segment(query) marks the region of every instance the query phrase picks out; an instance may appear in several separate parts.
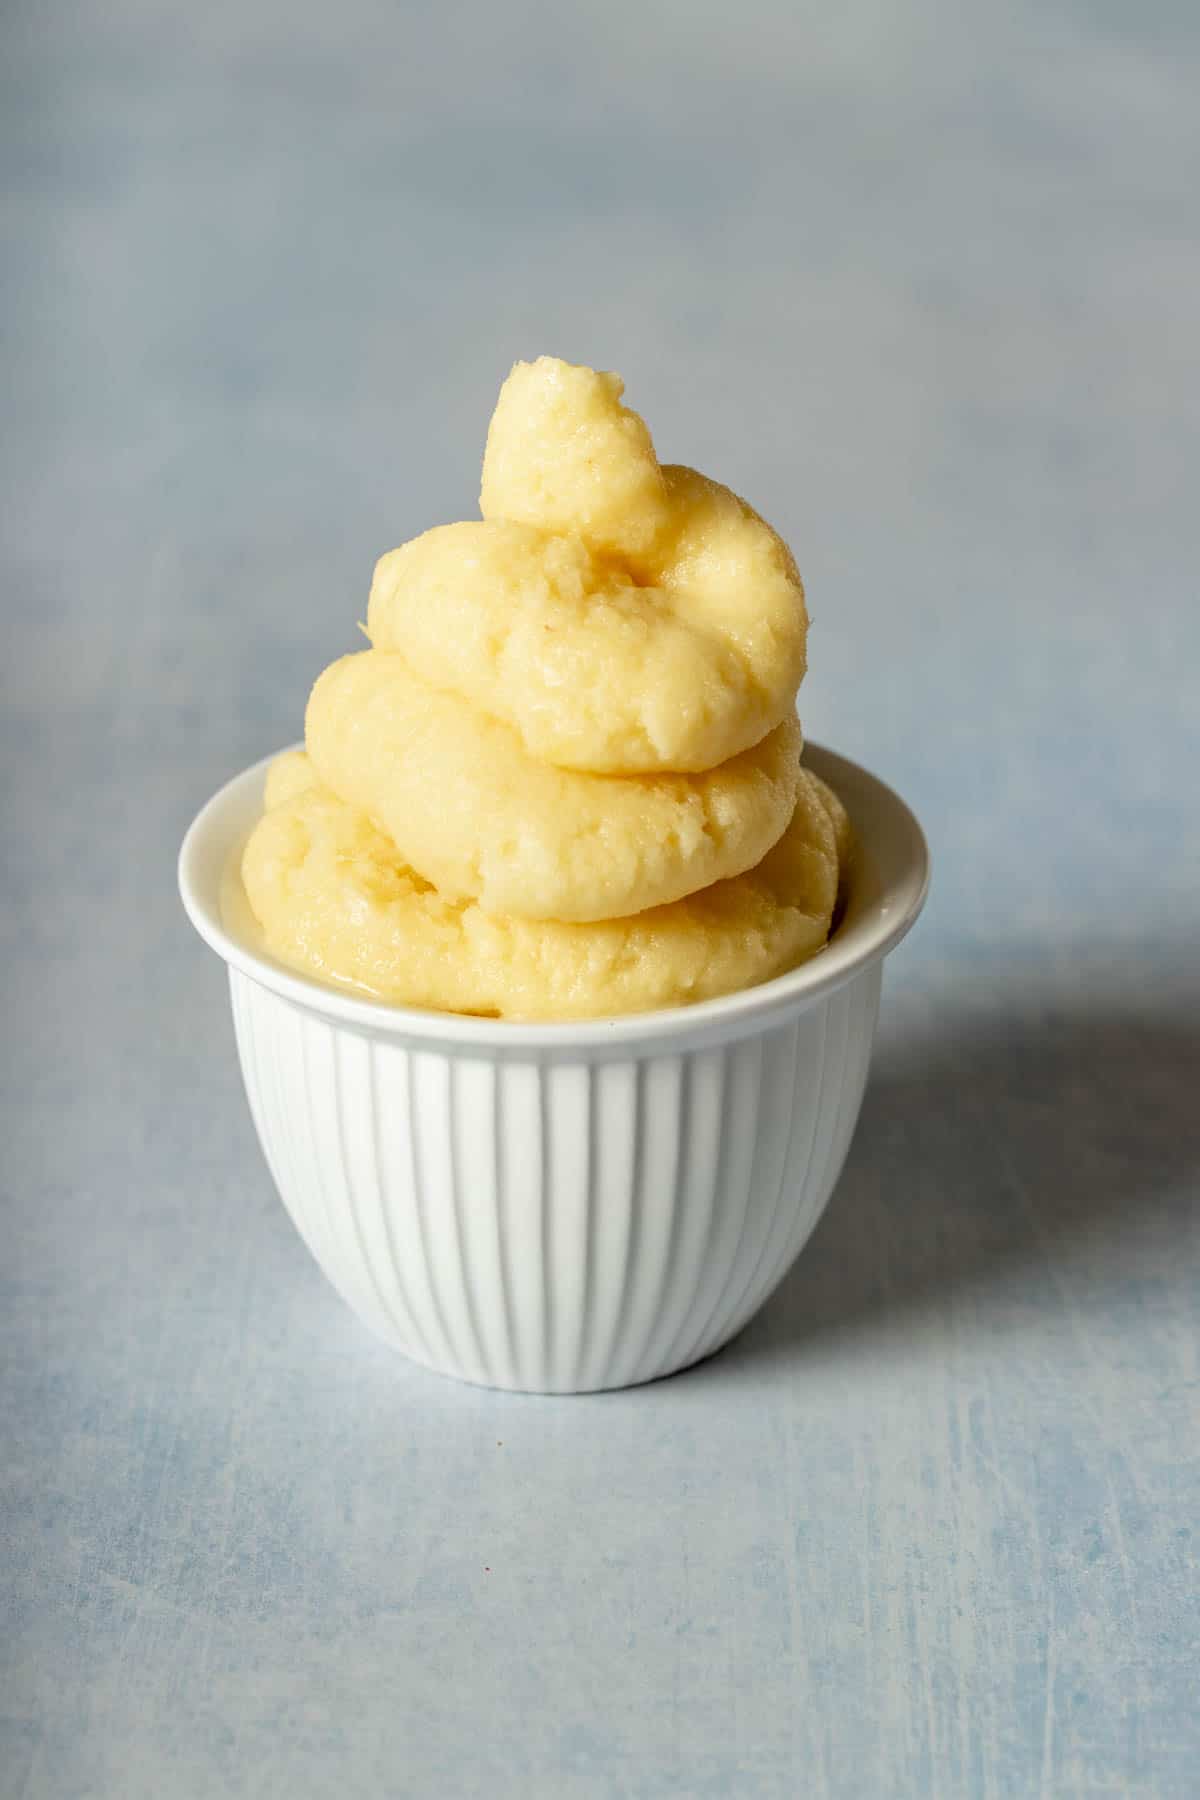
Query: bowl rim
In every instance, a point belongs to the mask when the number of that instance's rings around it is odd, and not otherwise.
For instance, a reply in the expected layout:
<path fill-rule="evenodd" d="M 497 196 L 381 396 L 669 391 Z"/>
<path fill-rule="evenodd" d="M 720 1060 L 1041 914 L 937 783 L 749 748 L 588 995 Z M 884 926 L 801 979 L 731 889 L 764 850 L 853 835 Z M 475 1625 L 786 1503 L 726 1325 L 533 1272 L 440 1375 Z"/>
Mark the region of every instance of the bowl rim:
<path fill-rule="evenodd" d="M 844 920 L 824 949 L 792 971 L 724 996 L 675 1007 L 586 1020 L 523 1022 L 425 1010 L 362 997 L 298 972 L 245 941 L 224 923 L 220 887 L 239 835 L 244 838 L 251 794 L 260 800 L 265 770 L 281 751 L 274 751 L 231 778 L 200 808 L 183 838 L 176 873 L 183 907 L 200 937 L 232 968 L 284 999 L 358 1032 L 404 1040 L 413 1045 L 506 1056 L 624 1049 L 639 1045 L 687 1047 L 749 1035 L 773 1027 L 824 998 L 888 954 L 908 934 L 924 905 L 930 881 L 930 852 L 918 820 L 897 793 L 864 767 L 818 744 L 805 743 L 804 763 L 840 792 L 861 831 L 865 812 L 871 813 L 871 828 L 861 833 L 866 844 L 885 837 L 888 849 L 876 892 L 851 924 Z"/>

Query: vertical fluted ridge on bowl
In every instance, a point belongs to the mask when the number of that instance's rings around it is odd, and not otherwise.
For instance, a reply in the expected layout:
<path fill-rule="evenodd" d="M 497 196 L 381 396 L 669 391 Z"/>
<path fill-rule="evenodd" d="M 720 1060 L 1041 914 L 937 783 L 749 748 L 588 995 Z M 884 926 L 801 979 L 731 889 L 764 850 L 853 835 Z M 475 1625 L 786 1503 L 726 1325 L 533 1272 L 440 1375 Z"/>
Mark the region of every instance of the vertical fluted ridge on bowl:
<path fill-rule="evenodd" d="M 731 1046 L 732 1076 L 723 1090 L 726 1103 L 720 1147 L 721 1164 L 714 1174 L 712 1222 L 715 1231 L 707 1249 L 704 1274 L 696 1298 L 669 1350 L 670 1359 L 683 1367 L 696 1359 L 709 1341 L 718 1341 L 729 1295 L 739 1269 L 761 1185 L 761 1165 L 764 1137 L 770 1135 L 771 1096 L 764 1081 L 765 1039 L 754 1038 Z M 742 1207 L 718 1207 L 717 1198 L 722 1191 L 746 1194 Z M 775 1035 L 794 1044 L 795 1027 Z M 776 1046 L 786 1054 L 785 1043 Z M 746 1162 L 744 1172 L 737 1164 Z"/>
<path fill-rule="evenodd" d="M 414 1359 L 445 1372 L 494 1386 L 567 1392 L 644 1382 L 708 1355 L 737 1332 L 776 1286 L 818 1219 L 844 1158 L 861 1099 L 879 994 L 878 963 L 785 1023 L 719 1044 L 592 1058 L 469 1058 L 350 1030 L 231 970 L 235 1030 L 253 1116 L 273 1178 L 307 1246 L 342 1296 L 371 1328 Z"/>
<path fill-rule="evenodd" d="M 434 1352 L 414 1299 L 407 1271 L 398 1248 L 397 1231 L 398 1206 L 389 1197 L 394 1191 L 385 1150 L 381 1116 L 379 1069 L 382 1048 L 369 1040 L 363 1040 L 367 1057 L 368 1109 L 368 1138 L 373 1176 L 371 1191 L 374 1210 L 377 1214 L 381 1252 L 394 1298 L 392 1316 L 399 1345 L 427 1361 L 433 1360 Z"/>

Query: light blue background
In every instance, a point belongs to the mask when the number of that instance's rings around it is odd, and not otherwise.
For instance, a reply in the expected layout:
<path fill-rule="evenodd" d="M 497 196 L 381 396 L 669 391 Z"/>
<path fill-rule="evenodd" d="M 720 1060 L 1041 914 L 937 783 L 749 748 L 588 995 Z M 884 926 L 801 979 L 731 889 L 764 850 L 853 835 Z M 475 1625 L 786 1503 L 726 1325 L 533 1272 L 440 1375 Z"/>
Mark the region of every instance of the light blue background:
<path fill-rule="evenodd" d="M 27 1800 L 360 1796 L 594 1797 L 1195 1796 L 1199 1791 L 1198 959 L 1198 13 L 1192 4 L 886 4 L 311 4 L 23 3 L 4 14 L 4 174 L 3 953 L 0 1792 Z M 220 781 L 297 733 L 308 682 L 355 634 L 376 553 L 473 505 L 484 423 L 508 363 L 543 350 L 622 369 L 666 456 L 693 461 L 747 493 L 795 544 L 814 611 L 805 726 L 895 782 L 927 824 L 937 869 L 926 919 L 891 965 L 875 1071 L 854 1151 L 827 1218 L 780 1295 L 730 1352 L 668 1385 L 581 1402 L 501 1397 L 430 1379 L 372 1342 L 322 1283 L 272 1194 L 239 1088 L 221 969 L 186 928 L 174 892 L 173 852 L 190 814 Z"/>

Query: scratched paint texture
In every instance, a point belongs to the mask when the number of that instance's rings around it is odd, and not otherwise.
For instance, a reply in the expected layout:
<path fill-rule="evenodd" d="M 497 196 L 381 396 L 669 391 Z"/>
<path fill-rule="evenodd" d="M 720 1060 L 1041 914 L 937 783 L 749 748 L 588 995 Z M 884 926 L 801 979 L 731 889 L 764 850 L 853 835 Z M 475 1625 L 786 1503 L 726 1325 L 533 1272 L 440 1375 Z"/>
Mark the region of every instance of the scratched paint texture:
<path fill-rule="evenodd" d="M 4 25 L 4 552 L 0 1433 L 0 1793 L 22 1800 L 363 1796 L 595 1797 L 1194 1796 L 1200 1792 L 1198 1362 L 1197 572 L 1198 16 L 1193 5 L 669 4 L 416 6 L 86 0 L 8 9 Z M 782 1291 L 730 1352 L 673 1383 L 580 1403 L 501 1397 L 429 1379 L 368 1339 L 320 1281 L 272 1194 L 240 1093 L 221 972 L 181 921 L 171 865 L 186 818 L 219 781 L 296 733 L 308 681 L 354 634 L 376 552 L 471 505 L 482 424 L 508 361 L 544 349 L 621 368 L 666 451 L 746 490 L 796 543 L 815 613 L 806 727 L 895 780 L 928 824 L 937 876 L 926 920 L 891 965 L 877 1061 L 856 1145 L 828 1216 Z"/>

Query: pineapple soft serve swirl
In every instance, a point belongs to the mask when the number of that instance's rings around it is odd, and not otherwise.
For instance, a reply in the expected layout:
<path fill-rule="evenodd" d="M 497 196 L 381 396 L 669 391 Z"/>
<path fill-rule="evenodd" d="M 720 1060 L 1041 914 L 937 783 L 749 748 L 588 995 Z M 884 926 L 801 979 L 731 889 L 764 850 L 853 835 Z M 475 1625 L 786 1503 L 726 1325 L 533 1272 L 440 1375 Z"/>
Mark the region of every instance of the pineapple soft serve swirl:
<path fill-rule="evenodd" d="M 244 889 L 271 950 L 298 968 L 390 1000 L 430 1008 L 524 1018 L 580 1018 L 680 1004 L 756 983 L 804 960 L 828 938 L 846 819 L 833 795 L 802 768 L 794 697 L 805 668 L 807 614 L 791 552 L 731 491 L 687 468 L 660 466 L 644 421 L 621 403 L 621 379 L 547 358 L 515 367 L 500 393 L 484 456 L 480 521 L 440 526 L 381 558 L 367 612 L 371 649 L 339 660 L 317 680 L 306 713 L 306 749 L 272 766 L 263 815 L 242 858 Z"/>

